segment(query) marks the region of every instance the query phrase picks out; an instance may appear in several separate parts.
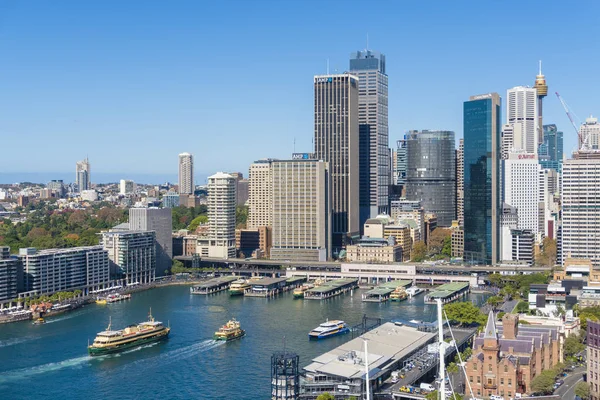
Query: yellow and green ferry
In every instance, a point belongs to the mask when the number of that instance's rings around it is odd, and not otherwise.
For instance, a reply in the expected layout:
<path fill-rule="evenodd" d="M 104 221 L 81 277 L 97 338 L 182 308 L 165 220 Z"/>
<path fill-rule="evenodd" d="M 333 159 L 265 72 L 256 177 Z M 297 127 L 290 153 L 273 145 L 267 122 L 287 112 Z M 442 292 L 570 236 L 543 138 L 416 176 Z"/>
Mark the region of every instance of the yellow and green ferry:
<path fill-rule="evenodd" d="M 216 340 L 229 341 L 241 338 L 241 337 L 245 336 L 245 332 L 242 328 L 241 330 L 239 321 L 232 319 L 220 328 L 214 335 L 214 339 Z"/>
<path fill-rule="evenodd" d="M 235 296 L 244 294 L 246 290 L 251 288 L 251 286 L 249 282 L 243 279 L 239 279 L 231 283 L 229 290 L 230 297 L 231 296 Z"/>
<path fill-rule="evenodd" d="M 309 289 L 313 288 L 316 285 L 308 283 L 310 284 L 305 284 L 293 290 L 293 297 L 296 298 L 304 298 L 304 293 Z"/>
<path fill-rule="evenodd" d="M 92 344 L 88 346 L 88 352 L 90 356 L 99 356 L 123 351 L 135 347 L 167 338 L 170 332 L 170 327 L 165 327 L 160 321 L 155 321 L 150 310 L 148 321 L 143 322 L 129 326 L 121 330 L 111 330 L 111 324 L 110 320 L 106 330 L 98 333 Z"/>

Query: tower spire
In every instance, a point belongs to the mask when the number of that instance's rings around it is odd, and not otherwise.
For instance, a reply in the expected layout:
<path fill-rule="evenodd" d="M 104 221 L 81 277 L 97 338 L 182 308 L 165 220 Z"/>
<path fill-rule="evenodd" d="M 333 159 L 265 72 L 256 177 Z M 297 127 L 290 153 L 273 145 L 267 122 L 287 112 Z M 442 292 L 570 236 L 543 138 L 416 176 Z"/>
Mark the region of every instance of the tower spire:
<path fill-rule="evenodd" d="M 484 335 L 484 339 L 498 339 L 497 335 L 496 330 L 495 320 L 493 310 L 490 310 L 486 326 Z"/>
<path fill-rule="evenodd" d="M 542 75 L 542 60 L 539 60 L 539 74 L 537 75 Z"/>

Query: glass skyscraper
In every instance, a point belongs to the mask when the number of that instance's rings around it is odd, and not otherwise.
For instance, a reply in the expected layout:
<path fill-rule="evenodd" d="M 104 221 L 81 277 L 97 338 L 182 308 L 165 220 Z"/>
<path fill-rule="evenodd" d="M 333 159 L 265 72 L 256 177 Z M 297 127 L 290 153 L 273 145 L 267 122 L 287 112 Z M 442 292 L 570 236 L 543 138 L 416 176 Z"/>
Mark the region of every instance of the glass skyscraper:
<path fill-rule="evenodd" d="M 500 118 L 501 98 L 496 92 L 472 97 L 464 103 L 464 240 L 464 258 L 466 262 L 492 264 L 499 262 L 500 243 L 501 187 L 500 160 L 501 156 L 501 129 Z"/>
<path fill-rule="evenodd" d="M 563 131 L 558 131 L 555 124 L 543 125 L 543 142 L 539 147 L 539 161 L 543 169 L 553 169 L 558 172 L 562 172 L 563 150 Z"/>

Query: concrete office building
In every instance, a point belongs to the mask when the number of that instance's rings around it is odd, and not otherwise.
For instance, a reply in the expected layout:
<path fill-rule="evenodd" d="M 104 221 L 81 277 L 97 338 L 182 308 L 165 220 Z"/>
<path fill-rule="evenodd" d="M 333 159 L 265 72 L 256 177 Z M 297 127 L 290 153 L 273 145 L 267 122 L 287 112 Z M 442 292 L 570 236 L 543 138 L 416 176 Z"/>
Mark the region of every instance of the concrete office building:
<path fill-rule="evenodd" d="M 88 158 L 85 159 L 76 163 L 76 179 L 75 183 L 79 192 L 91 189 L 91 167 Z"/>
<path fill-rule="evenodd" d="M 407 174 L 407 187 L 406 194 L 408 200 L 420 201 L 425 211 L 436 214 L 439 226 L 449 227 L 456 218 L 456 185 L 455 136 L 453 131 L 425 131 L 411 131 L 406 135 L 408 159 Z"/>
<path fill-rule="evenodd" d="M 331 182 L 331 196 L 333 247 L 336 252 L 352 240 L 359 238 L 359 142 L 358 103 L 358 77 L 350 74 L 320 75 L 314 77 L 315 115 L 315 158 L 329 163 Z"/>
<path fill-rule="evenodd" d="M 537 90 L 533 88 L 518 86 L 507 91 L 507 124 L 512 125 L 512 149 L 519 150 L 532 154 L 537 154 L 538 148 L 538 137 L 539 133 L 538 122 L 538 113 Z"/>
<path fill-rule="evenodd" d="M 153 282 L 155 278 L 156 270 L 156 239 L 154 231 L 112 231 L 102 233 L 102 246 L 108 252 L 108 256 L 111 262 L 111 274 L 114 279 L 122 279 L 124 283 L 128 285 L 136 283 L 145 284 Z"/>
<path fill-rule="evenodd" d="M 179 156 L 179 194 L 191 195 L 194 193 L 193 162 L 193 156 L 189 153 L 180 153 Z"/>
<path fill-rule="evenodd" d="M 518 224 L 517 228 L 531 231 L 536 236 L 540 233 L 544 234 L 539 229 L 539 214 L 540 178 L 541 168 L 535 155 L 536 154 L 518 153 L 511 152 L 508 159 L 504 161 L 504 196 L 505 202 L 516 208 L 518 216 Z"/>
<path fill-rule="evenodd" d="M 528 230 L 515 229 L 511 231 L 512 243 L 512 261 L 517 261 L 525 263 L 532 265 L 534 261 L 534 234 Z"/>
<path fill-rule="evenodd" d="M 472 97 L 464 103 L 464 215 L 469 217 L 464 219 L 465 248 L 464 259 L 473 262 L 495 264 L 499 261 L 500 253 L 500 215 L 502 206 L 500 192 L 501 185 L 500 162 L 501 150 L 500 129 L 500 118 L 501 98 L 496 92 Z"/>
<path fill-rule="evenodd" d="M 20 249 L 19 257 L 23 265 L 24 273 L 24 282 L 25 296 L 50 295 L 57 292 L 64 291 L 82 290 L 84 296 L 91 291 L 101 289 L 107 286 L 110 280 L 110 269 L 108 253 L 102 246 L 74 247 L 73 248 L 38 250 L 34 248 L 24 248 Z"/>
<path fill-rule="evenodd" d="M 394 184 L 400 186 L 405 187 L 406 183 L 407 165 L 407 149 L 406 138 L 397 141 L 396 158 L 394 174 L 395 180 Z"/>
<path fill-rule="evenodd" d="M 309 261 L 327 261 L 331 256 L 331 220 L 329 198 L 331 187 L 327 162 L 314 160 L 293 160 L 289 161 L 276 161 L 272 162 L 273 174 L 273 213 L 272 246 L 269 257 L 274 260 Z"/>
<path fill-rule="evenodd" d="M 134 181 L 121 179 L 120 182 L 120 186 L 119 184 L 120 189 L 119 194 L 122 195 L 127 195 L 135 193 L 136 189 L 136 185 Z"/>
<path fill-rule="evenodd" d="M 180 196 L 178 193 L 174 192 L 168 192 L 163 196 L 162 201 L 162 206 L 165 208 L 174 208 L 179 206 L 180 204 Z"/>
<path fill-rule="evenodd" d="M 459 226 L 464 226 L 464 140 L 462 137 L 459 141 L 459 147 L 456 153 L 456 209 L 457 219 Z"/>
<path fill-rule="evenodd" d="M 512 231 L 518 229 L 518 216 L 517 209 L 508 204 L 504 203 L 502 208 L 501 221 L 501 256 L 500 261 L 512 261 Z"/>
<path fill-rule="evenodd" d="M 272 203 L 273 191 L 272 162 L 275 160 L 269 159 L 259 160 L 250 165 L 249 172 L 248 197 L 248 208 L 247 229 L 254 229 L 263 226 L 272 226 L 273 202 Z"/>
<path fill-rule="evenodd" d="M 590 116 L 590 117 L 586 119 L 584 124 L 582 124 L 579 130 L 579 149 L 586 148 L 592 150 L 596 150 L 600 149 L 600 124 L 598 123 L 598 119 Z M 581 140 L 585 140 L 585 147 L 583 141 Z"/>
<path fill-rule="evenodd" d="M 389 130 L 388 125 L 388 77 L 386 73 L 386 59 L 384 54 L 369 50 L 353 52 L 350 57 L 350 72 L 358 77 L 358 115 L 360 146 L 360 219 L 361 225 L 369 218 L 373 218 L 380 214 L 389 212 L 388 188 L 390 184 Z"/>
<path fill-rule="evenodd" d="M 543 125 L 543 143 L 539 146 L 538 155 L 541 166 L 545 169 L 552 169 L 559 173 L 562 172 L 562 167 L 564 150 L 563 145 L 563 132 L 558 130 L 555 124 Z"/>
<path fill-rule="evenodd" d="M 598 209 L 600 202 L 600 159 L 568 159 L 563 164 L 562 190 L 561 195 L 562 204 L 561 249 L 562 253 L 561 258 L 563 265 L 567 258 L 590 259 L 595 267 L 600 267 L 600 213 Z"/>
<path fill-rule="evenodd" d="M 221 171 L 208 178 L 208 208 L 209 230 L 208 238 L 209 242 L 208 251 L 209 257 L 226 259 L 235 258 L 236 254 L 235 232 L 236 224 L 236 181 L 234 177 Z"/>
<path fill-rule="evenodd" d="M 172 212 L 170 208 L 159 208 L 151 207 L 149 208 L 131 208 L 129 211 L 129 230 L 134 231 L 154 231 L 156 240 L 156 276 L 163 276 L 167 270 L 171 269 L 172 259 Z"/>

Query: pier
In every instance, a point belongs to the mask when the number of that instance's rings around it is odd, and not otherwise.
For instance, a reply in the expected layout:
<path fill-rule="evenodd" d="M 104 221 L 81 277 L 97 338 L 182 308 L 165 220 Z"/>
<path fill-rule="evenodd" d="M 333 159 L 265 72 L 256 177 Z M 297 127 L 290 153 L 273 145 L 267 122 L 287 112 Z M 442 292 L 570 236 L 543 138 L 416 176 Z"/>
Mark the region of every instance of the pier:
<path fill-rule="evenodd" d="M 245 290 L 244 296 L 255 297 L 271 297 L 288 290 L 293 289 L 301 285 L 306 281 L 306 277 L 302 276 L 295 276 L 297 277 L 284 278 L 264 278 L 250 282 L 252 288 Z"/>
<path fill-rule="evenodd" d="M 199 294 L 206 295 L 216 293 L 225 290 L 229 288 L 231 283 L 239 278 L 235 276 L 229 276 L 225 277 L 222 277 L 211 279 L 199 285 L 194 286 L 189 289 L 192 294 Z"/>
<path fill-rule="evenodd" d="M 395 280 L 386 282 L 367 292 L 362 295 L 362 302 L 384 302 L 389 300 L 391 293 L 395 291 L 397 288 L 401 287 L 405 289 L 412 285 L 412 280 Z"/>
<path fill-rule="evenodd" d="M 307 290 L 304 295 L 304 299 L 314 299 L 321 300 L 330 298 L 349 291 L 357 287 L 358 285 L 358 279 L 354 278 L 344 278 L 326 282 L 323 285 Z"/>
<path fill-rule="evenodd" d="M 425 304 L 436 304 L 436 299 L 441 299 L 443 304 L 446 304 L 457 300 L 462 297 L 466 295 L 470 292 L 470 287 L 468 283 L 462 282 L 453 282 L 442 285 L 425 296 Z"/>

